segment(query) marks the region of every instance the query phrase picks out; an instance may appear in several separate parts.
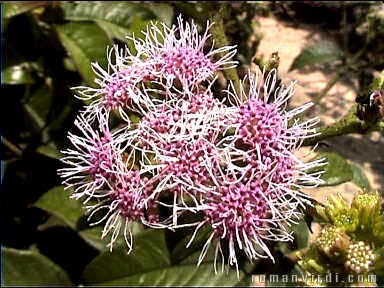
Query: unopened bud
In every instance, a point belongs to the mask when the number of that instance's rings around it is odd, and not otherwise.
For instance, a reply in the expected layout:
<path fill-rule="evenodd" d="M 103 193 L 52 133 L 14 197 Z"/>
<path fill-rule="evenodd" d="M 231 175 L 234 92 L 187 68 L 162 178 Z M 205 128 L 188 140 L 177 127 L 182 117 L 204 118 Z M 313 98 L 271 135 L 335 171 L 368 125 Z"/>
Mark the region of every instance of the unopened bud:
<path fill-rule="evenodd" d="M 357 195 L 354 198 L 351 206 L 358 211 L 359 215 L 361 229 L 366 231 L 368 227 L 369 228 L 373 229 L 372 225 L 373 226 L 376 221 L 377 217 L 381 215 L 381 203 L 382 199 L 378 192 L 374 193 L 365 193 Z"/>
<path fill-rule="evenodd" d="M 359 225 L 359 221 L 358 214 L 357 210 L 349 208 L 350 209 L 338 210 L 336 214 L 335 212 L 332 218 L 334 224 L 338 227 L 342 228 L 347 232 L 354 232 L 358 226 Z"/>
<path fill-rule="evenodd" d="M 329 218 L 334 225 L 341 228 L 347 232 L 351 232 L 355 231 L 359 224 L 359 218 L 358 212 L 355 208 L 351 208 L 347 202 L 340 196 L 332 195 L 328 197 L 328 204 L 326 208 L 326 213 Z"/>

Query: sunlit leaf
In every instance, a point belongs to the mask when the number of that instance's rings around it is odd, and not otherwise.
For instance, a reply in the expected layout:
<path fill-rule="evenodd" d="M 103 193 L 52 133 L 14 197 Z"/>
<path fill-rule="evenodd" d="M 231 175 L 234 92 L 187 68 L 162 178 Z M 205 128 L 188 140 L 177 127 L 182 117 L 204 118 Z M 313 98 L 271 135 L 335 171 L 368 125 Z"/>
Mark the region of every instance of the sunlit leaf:
<path fill-rule="evenodd" d="M 94 85 L 95 75 L 91 68 L 91 62 L 98 62 L 102 67 L 106 68 L 106 52 L 107 46 L 111 44 L 111 43 L 104 31 L 95 23 L 85 22 L 73 22 L 75 23 L 70 23 L 60 26 L 56 26 L 59 37 L 63 45 L 66 49 L 69 55 L 73 60 L 77 68 L 85 81 L 90 85 Z"/>
<path fill-rule="evenodd" d="M 2 285 L 16 285 L 53 286 L 65 285 L 70 287 L 71 283 L 67 274 L 63 269 L 46 257 L 34 251 L 26 250 L 18 250 L 11 248 L 3 248 L 2 251 L 3 258 L 2 264 L 4 273 L 2 273 Z"/>
<path fill-rule="evenodd" d="M 127 254 L 127 248 L 125 245 L 115 246 L 111 253 L 109 250 L 104 252 L 97 257 L 87 266 L 83 276 L 86 283 L 92 284 L 105 282 L 152 270 L 168 267 L 170 264 L 169 254 L 166 245 L 164 237 L 164 231 L 160 230 L 155 230 L 140 234 L 138 237 L 134 237 L 134 250 L 129 254 Z"/>
<path fill-rule="evenodd" d="M 321 178 L 325 181 L 324 186 L 329 186 L 336 185 L 352 180 L 353 176 L 353 172 L 350 165 L 346 159 L 340 155 L 336 153 L 330 152 L 323 152 L 325 153 L 320 153 L 319 157 L 325 157 L 328 163 L 324 169 L 325 171 Z"/>
<path fill-rule="evenodd" d="M 75 21 L 94 21 L 103 29 L 110 39 L 116 38 L 122 41 L 127 41 L 126 36 L 130 36 L 134 33 L 137 37 L 145 28 L 149 22 L 158 18 L 167 24 L 171 24 L 173 17 L 173 9 L 169 4 L 161 3 L 149 3 L 143 4 L 139 3 L 117 2 L 77 2 L 73 3 L 65 2 L 62 5 L 66 20 Z"/>
<path fill-rule="evenodd" d="M 64 221 L 67 225 L 73 229 L 76 229 L 76 224 L 78 220 L 82 214 L 81 202 L 76 200 L 69 197 L 69 191 L 64 190 L 64 186 L 57 186 L 48 191 L 39 198 L 37 202 L 33 205 L 50 213 Z"/>
<path fill-rule="evenodd" d="M 4 3 L 4 18 L 10 18 L 15 16 L 26 12 L 41 6 L 47 5 L 48 3 L 49 2 L 41 1 L 25 1 L 22 3 Z"/>
<path fill-rule="evenodd" d="M 341 60 L 342 56 L 342 52 L 338 46 L 333 41 L 324 40 L 312 44 L 304 48 L 298 56 L 294 60 L 290 68 L 290 70 L 300 69 L 306 66 L 310 65 L 328 63 L 334 61 Z"/>

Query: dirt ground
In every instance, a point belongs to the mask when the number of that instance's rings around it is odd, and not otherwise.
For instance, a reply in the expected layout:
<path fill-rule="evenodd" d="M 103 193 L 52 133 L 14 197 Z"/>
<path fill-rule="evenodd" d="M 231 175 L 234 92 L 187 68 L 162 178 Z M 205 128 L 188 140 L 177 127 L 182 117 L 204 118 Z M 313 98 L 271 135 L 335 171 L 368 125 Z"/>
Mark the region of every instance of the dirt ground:
<path fill-rule="evenodd" d="M 320 71 L 307 72 L 303 72 L 296 70 L 292 71 L 288 71 L 294 59 L 307 44 L 322 38 L 328 38 L 328 35 L 312 26 L 293 27 L 271 16 L 269 17 L 258 17 L 259 26 L 256 31 L 263 35 L 257 51 L 257 55 L 263 55 L 268 58 L 270 54 L 277 51 L 280 57 L 279 74 L 285 84 L 296 80 L 295 96 L 291 99 L 291 106 L 297 106 L 311 100 L 310 93 L 321 91 L 332 77 L 332 73 L 326 74 Z M 329 146 L 326 150 L 337 152 L 359 165 L 363 168 L 369 180 L 372 189 L 383 190 L 384 186 L 384 138 L 377 132 L 364 135 L 352 134 L 325 140 Z M 311 110 L 311 115 L 320 117 L 321 125 L 332 123 L 341 117 L 347 114 L 354 101 L 356 95 L 354 91 L 342 83 L 338 82 L 320 102 Z M 330 187 L 313 189 L 306 191 L 313 195 L 316 200 L 323 201 L 328 193 L 341 193 L 346 199 L 351 199 L 354 193 L 360 191 L 359 187 L 352 183 L 348 182 L 340 185 Z M 307 152 L 310 150 L 306 148 L 302 152 Z"/>

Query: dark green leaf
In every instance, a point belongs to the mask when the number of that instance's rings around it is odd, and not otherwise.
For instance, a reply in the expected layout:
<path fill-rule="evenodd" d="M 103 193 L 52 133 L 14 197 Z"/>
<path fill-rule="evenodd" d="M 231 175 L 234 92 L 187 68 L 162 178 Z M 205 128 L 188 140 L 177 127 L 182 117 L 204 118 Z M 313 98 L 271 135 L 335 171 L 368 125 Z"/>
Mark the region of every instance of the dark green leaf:
<path fill-rule="evenodd" d="M 350 163 L 350 167 L 353 173 L 353 177 L 352 182 L 354 183 L 363 189 L 367 190 L 368 192 L 371 188 L 371 187 L 368 179 L 362 168 L 358 165 L 354 163 Z"/>
<path fill-rule="evenodd" d="M 308 246 L 309 230 L 307 224 L 303 219 L 302 221 L 301 221 L 294 227 L 295 241 L 297 245 L 297 249 L 302 249 Z"/>
<path fill-rule="evenodd" d="M 35 206 L 48 212 L 59 218 L 65 222 L 69 226 L 73 229 L 76 229 L 76 224 L 78 220 L 82 214 L 81 202 L 77 200 L 69 198 L 70 193 L 64 190 L 64 186 L 57 186 L 42 195 L 34 205 Z"/>
<path fill-rule="evenodd" d="M 62 156 L 62 155 L 58 150 L 51 146 L 47 145 L 41 145 L 43 146 L 39 146 L 36 150 L 37 152 L 50 158 L 56 159 L 60 159 Z"/>
<path fill-rule="evenodd" d="M 106 251 L 101 254 L 97 257 L 87 266 L 83 276 L 85 282 L 91 284 L 112 281 L 117 279 L 144 272 L 167 267 L 170 265 L 169 253 L 168 252 L 164 237 L 164 231 L 158 230 L 154 230 L 141 234 L 137 237 L 134 238 L 134 250 L 129 254 L 127 254 L 127 247 L 123 245 L 115 247 L 112 252 Z"/>
<path fill-rule="evenodd" d="M 24 108 L 31 119 L 36 126 L 39 131 L 45 126 L 47 117 L 52 104 L 53 97 L 49 90 L 46 86 L 42 86 L 35 92 L 26 99 L 25 98 Z M 45 139 L 42 140 L 47 142 L 47 135 L 44 135 Z"/>
<path fill-rule="evenodd" d="M 326 157 L 328 164 L 324 167 L 325 172 L 321 177 L 325 182 L 324 186 L 329 186 L 336 185 L 352 180 L 353 176 L 353 173 L 350 165 L 345 158 L 336 153 L 330 152 L 323 152 L 325 153 L 320 153 L 319 157 Z"/>
<path fill-rule="evenodd" d="M 113 285 L 136 286 L 194 286 L 198 287 L 211 286 L 224 286 L 228 287 L 239 286 L 249 286 L 250 277 L 246 277 L 243 272 L 239 272 L 240 279 L 237 275 L 236 271 L 231 269 L 228 273 L 215 273 L 212 262 L 207 264 L 203 264 L 198 267 L 195 265 L 180 265 L 161 269 L 118 279 L 102 283 L 100 285 Z"/>
<path fill-rule="evenodd" d="M 24 285 L 45 286 L 72 285 L 65 271 L 49 259 L 35 251 L 23 250 L 18 250 L 10 248 L 2 248 L 4 262 L 2 262 L 4 271 L 2 282 L 3 285 Z"/>
<path fill-rule="evenodd" d="M 60 39 L 63 45 L 74 62 L 77 68 L 85 81 L 90 85 L 94 84 L 95 75 L 91 67 L 91 62 L 97 62 L 104 68 L 106 68 L 106 52 L 107 46 L 111 44 L 111 43 L 104 31 L 96 24 L 88 22 L 75 22 L 56 27 Z"/>
<path fill-rule="evenodd" d="M 180 264 L 184 264 L 184 265 L 188 264 L 195 265 L 198 263 L 199 258 L 201 254 L 201 249 L 191 254 L 180 262 Z M 214 261 L 215 253 L 215 245 L 211 244 L 207 251 L 206 256 L 205 254 L 204 258 L 201 263 L 211 263 Z M 217 256 L 220 257 L 220 255 Z"/>
<path fill-rule="evenodd" d="M 41 224 L 37 227 L 38 231 L 44 231 L 51 228 L 56 227 L 66 227 L 68 226 L 66 222 L 65 222 L 61 219 L 53 215 L 52 215 L 42 224 Z"/>
<path fill-rule="evenodd" d="M 94 247 L 96 249 L 100 251 L 104 251 L 108 249 L 107 245 L 109 241 L 107 237 L 101 239 L 103 226 L 97 226 L 95 227 L 94 227 L 79 231 L 79 235 L 90 245 Z M 132 226 L 132 234 L 135 236 L 143 232 L 143 227 L 141 224 L 137 223 L 133 223 Z M 124 241 L 123 237 L 119 237 L 116 241 L 116 246 L 120 245 L 124 245 Z"/>
<path fill-rule="evenodd" d="M 302 50 L 300 54 L 295 58 L 290 68 L 290 70 L 300 69 L 308 65 L 321 64 L 339 60 L 342 58 L 342 52 L 339 47 L 335 43 L 331 41 L 327 41 L 323 40 L 312 44 Z"/>
<path fill-rule="evenodd" d="M 203 227 L 197 232 L 193 241 L 187 249 L 186 246 L 190 240 L 193 233 L 190 234 L 186 236 L 178 243 L 174 249 L 171 254 L 172 263 L 178 263 L 192 254 L 197 251 L 200 251 L 202 247 L 203 247 L 207 240 L 211 231 L 209 227 Z"/>
<path fill-rule="evenodd" d="M 100 251 L 102 251 L 106 249 L 106 244 L 107 246 L 108 242 L 107 238 L 101 238 L 102 234 L 102 231 L 103 227 L 99 226 L 95 227 L 93 227 L 85 230 L 79 231 L 79 235 L 90 245 L 96 249 Z M 115 241 L 119 241 L 121 239 L 119 239 Z"/>

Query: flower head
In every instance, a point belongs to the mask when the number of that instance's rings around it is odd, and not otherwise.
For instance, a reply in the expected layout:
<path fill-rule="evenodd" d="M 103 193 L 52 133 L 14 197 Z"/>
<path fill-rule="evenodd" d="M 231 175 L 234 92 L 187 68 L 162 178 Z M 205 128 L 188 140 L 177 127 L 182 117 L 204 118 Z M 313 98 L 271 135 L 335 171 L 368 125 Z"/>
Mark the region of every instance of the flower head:
<path fill-rule="evenodd" d="M 63 184 L 74 189 L 73 197 L 78 198 L 86 197 L 88 199 L 92 198 L 98 189 L 102 189 L 109 181 L 113 181 L 116 165 L 121 153 L 121 144 L 125 141 L 124 137 L 124 133 L 125 128 L 111 132 L 108 125 L 108 117 L 103 113 L 97 115 L 96 123 L 91 123 L 85 118 L 83 114 L 80 114 L 75 121 L 75 125 L 81 133 L 81 135 L 76 135 L 72 133 L 68 133 L 68 137 L 74 148 L 61 151 L 65 156 L 60 160 L 68 166 L 57 171 L 63 179 Z"/>
<path fill-rule="evenodd" d="M 367 272 L 372 270 L 374 262 L 376 258 L 375 254 L 372 250 L 369 245 L 366 244 L 362 241 L 354 243 L 350 243 L 347 254 L 347 261 L 345 262 L 345 266 L 350 272 L 358 274 Z"/>
<path fill-rule="evenodd" d="M 122 234 L 128 249 L 128 254 L 133 248 L 132 226 L 134 222 L 138 222 L 148 225 L 155 225 L 159 220 L 157 208 L 157 203 L 154 201 L 145 201 L 153 189 L 148 178 L 140 176 L 139 172 L 135 171 L 127 171 L 125 167 L 121 167 L 121 170 L 116 173 L 114 181 L 108 185 L 108 187 L 99 192 L 99 201 L 86 207 L 89 214 L 88 220 L 90 221 L 101 209 L 105 211 L 104 216 L 91 224 L 96 225 L 100 223 L 105 222 L 102 234 L 102 238 L 112 233 L 108 247 L 112 250 L 114 244 L 118 237 Z"/>
<path fill-rule="evenodd" d="M 245 91 L 245 86 L 241 86 L 242 97 L 237 96 L 235 92 L 229 91 L 229 96 L 235 97 L 234 101 L 238 104 L 234 107 L 228 107 L 226 131 L 234 131 L 230 133 L 221 133 L 220 139 L 216 144 L 220 153 L 220 164 L 216 170 L 212 170 L 214 180 L 211 184 L 213 189 L 205 194 L 198 209 L 203 211 L 205 219 L 197 225 L 196 231 L 205 224 L 211 225 L 213 231 L 202 252 L 200 262 L 214 238 L 226 239 L 228 243 L 229 255 L 228 261 L 230 265 L 237 265 L 236 250 L 243 250 L 250 260 L 267 256 L 273 259 L 272 254 L 267 246 L 265 241 L 288 241 L 293 239 L 289 227 L 292 223 L 296 223 L 302 213 L 297 209 L 310 203 L 310 197 L 297 190 L 303 185 L 317 186 L 321 182 L 319 178 L 321 174 L 317 172 L 312 174 L 305 172 L 310 168 L 324 165 L 323 159 L 308 163 L 304 163 L 293 154 L 300 145 L 301 140 L 314 134 L 313 126 L 317 123 L 317 119 L 300 122 L 294 117 L 311 105 L 306 105 L 289 111 L 285 110 L 284 104 L 293 94 L 293 83 L 287 88 L 280 86 L 276 86 L 276 70 L 266 75 L 262 75 L 264 80 L 258 81 L 254 75 L 249 74 L 249 90 Z M 221 243 L 217 242 L 216 254 L 221 252 Z"/>
<path fill-rule="evenodd" d="M 127 113 L 129 110 L 138 111 L 137 106 L 142 106 L 144 103 L 140 97 L 145 94 L 140 93 L 142 83 L 150 80 L 154 77 L 153 73 L 152 64 L 148 61 L 143 61 L 137 56 L 132 56 L 121 50 L 116 46 L 114 46 L 107 51 L 108 59 L 108 67 L 106 71 L 96 62 L 92 64 L 92 68 L 97 77 L 94 82 L 100 87 L 96 88 L 84 86 L 73 87 L 77 92 L 76 97 L 82 100 L 91 101 L 86 110 L 91 118 L 103 111 L 108 113 L 112 110 L 118 111 L 122 118 L 129 123 L 130 121 Z"/>
<path fill-rule="evenodd" d="M 200 255 L 200 264 L 212 242 L 216 242 L 215 257 L 223 257 L 222 243 L 228 244 L 228 264 L 237 266 L 237 252 L 241 249 L 250 260 L 265 257 L 274 258 L 267 244 L 270 241 L 289 241 L 293 239 L 292 232 L 289 226 L 300 218 L 301 212 L 297 209 L 310 203 L 310 197 L 298 191 L 302 186 L 319 185 L 321 172 L 308 173 L 307 170 L 324 164 L 321 160 L 305 163 L 296 157 L 294 153 L 305 138 L 315 136 L 314 126 L 319 120 L 299 121 L 296 116 L 309 107 L 310 103 L 291 110 L 285 110 L 286 102 L 293 94 L 293 82 L 287 87 L 277 84 L 276 70 L 260 76 L 249 74 L 240 86 L 240 95 L 228 89 L 228 97 L 220 101 L 214 97 L 211 87 L 215 81 L 205 82 L 219 70 L 234 66 L 236 62 L 229 59 L 237 52 L 232 46 L 206 49 L 208 43 L 210 23 L 202 35 L 198 34 L 198 26 L 193 22 L 186 24 L 180 15 L 177 24 L 170 28 L 150 23 L 142 39 L 131 38 L 136 52 L 132 54 L 128 48 L 120 51 L 116 46 L 108 51 L 108 67 L 107 71 L 94 62 L 93 69 L 98 77 L 95 81 L 99 88 L 77 87 L 81 99 L 92 101 L 74 124 L 83 132 L 81 136 L 70 134 L 69 139 L 76 148 L 66 150 L 63 162 L 70 167 L 59 170 L 66 185 L 75 188 L 74 197 L 85 197 L 90 219 L 104 211 L 100 219 L 95 219 L 94 226 L 105 221 L 102 237 L 111 234 L 110 245 L 111 250 L 119 235 L 123 235 L 129 251 L 132 250 L 132 222 L 139 222 L 149 227 L 174 229 L 186 226 L 194 226 L 195 230 L 188 245 L 193 241 L 198 230 L 205 225 L 211 227 L 211 233 Z M 118 111 L 123 121 L 119 130 L 110 130 L 108 118 L 112 110 Z M 201 221 L 194 223 L 180 223 L 179 215 L 190 212 L 201 214 Z M 131 123 L 128 116 L 131 111 L 141 118 Z M 162 206 L 164 213 L 159 217 L 158 206 Z"/>
<path fill-rule="evenodd" d="M 212 47 L 206 52 L 205 47 L 211 35 L 207 33 L 212 24 L 207 23 L 206 29 L 203 35 L 199 34 L 197 25 L 192 20 L 191 24 L 184 22 L 181 15 L 177 18 L 178 22 L 177 26 L 174 25 L 170 28 L 164 25 L 160 26 L 154 23 L 150 24 L 144 34 L 146 39 L 133 39 L 137 51 L 144 51 L 143 53 L 147 58 L 155 61 L 155 69 L 166 81 L 168 87 L 172 86 L 174 80 L 179 80 L 184 87 L 188 87 L 198 84 L 212 76 L 216 71 L 234 66 L 237 62 L 230 60 L 236 52 L 233 46 L 228 46 L 215 49 Z M 218 60 L 214 59 L 219 53 L 221 56 Z"/>

